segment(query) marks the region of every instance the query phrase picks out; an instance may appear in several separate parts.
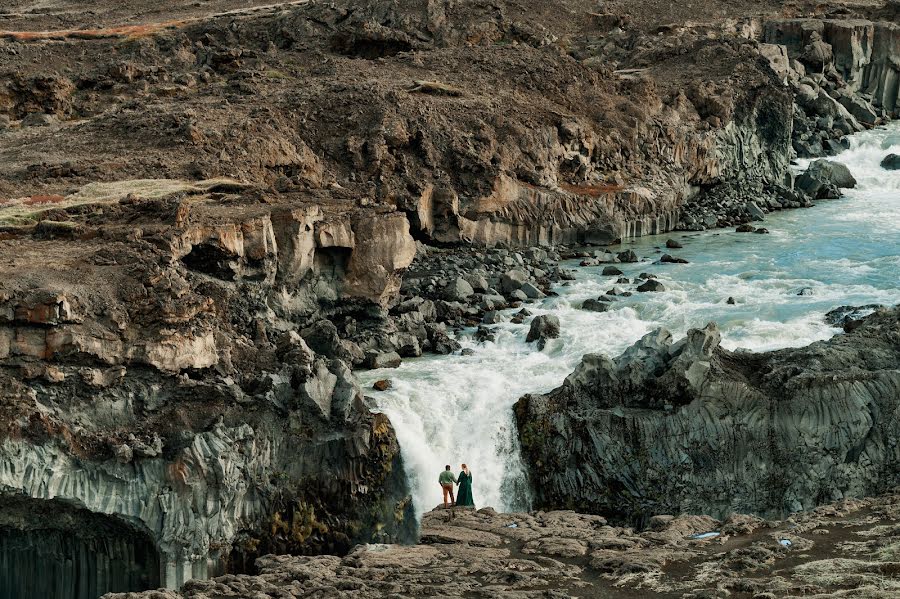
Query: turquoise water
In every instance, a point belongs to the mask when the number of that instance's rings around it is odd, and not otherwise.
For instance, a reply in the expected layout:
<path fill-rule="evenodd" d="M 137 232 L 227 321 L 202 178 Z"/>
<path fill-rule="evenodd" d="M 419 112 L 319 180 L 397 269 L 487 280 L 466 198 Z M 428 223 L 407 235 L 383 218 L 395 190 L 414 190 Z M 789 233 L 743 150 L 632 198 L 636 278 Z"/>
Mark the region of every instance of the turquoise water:
<path fill-rule="evenodd" d="M 496 343 L 476 343 L 466 335 L 459 340 L 473 355 L 431 356 L 405 362 L 399 369 L 363 372 L 359 377 L 367 388 L 377 379 L 390 378 L 394 387 L 385 393 L 371 392 L 380 410 L 389 415 L 396 429 L 417 512 L 428 511 L 441 500 L 437 477 L 445 464 L 467 463 L 473 471 L 475 503 L 503 510 L 527 509 L 529 501 L 512 418 L 512 405 L 525 393 L 545 392 L 558 386 L 586 353 L 616 354 L 651 330 L 664 325 L 680 338 L 689 329 L 715 320 L 722 330 L 724 347 L 760 351 L 807 344 L 840 333 L 823 322 L 825 312 L 840 305 L 900 304 L 900 171 L 887 172 L 878 165 L 888 152 L 900 153 L 900 136 L 896 129 L 871 131 L 854 137 L 851 149 L 835 158 L 849 167 L 860 184 L 843 199 L 819 202 L 814 208 L 770 214 L 762 224 L 772 232 L 767 235 L 720 230 L 695 234 L 676 233 L 639 239 L 615 249 L 633 249 L 644 261 L 618 266 L 630 280 L 643 271 L 655 274 L 668 290 L 661 293 L 638 293 L 617 303 L 610 312 L 596 313 L 580 310 L 581 302 L 615 287 L 633 291 L 634 285 L 614 285 L 615 277 L 601 277 L 602 267 L 576 267 L 576 280 L 557 288 L 559 295 L 528 307 L 535 314 L 552 313 L 560 317 L 562 334 L 541 351 L 523 341 L 529 325 L 500 324 Z M 689 264 L 652 264 L 664 252 L 689 260 Z M 668 237 L 683 243 L 683 249 L 664 250 Z M 811 295 L 797 295 L 802 288 L 811 288 Z M 737 304 L 726 304 L 731 296 Z"/>

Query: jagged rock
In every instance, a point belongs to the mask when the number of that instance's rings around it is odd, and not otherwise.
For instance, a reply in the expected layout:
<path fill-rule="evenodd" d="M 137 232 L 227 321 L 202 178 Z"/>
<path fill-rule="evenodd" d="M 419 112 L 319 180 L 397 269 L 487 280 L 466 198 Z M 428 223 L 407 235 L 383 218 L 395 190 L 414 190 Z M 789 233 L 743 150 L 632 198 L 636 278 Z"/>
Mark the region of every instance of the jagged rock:
<path fill-rule="evenodd" d="M 627 250 L 617 254 L 617 258 L 620 262 L 627 263 L 635 263 L 639 261 L 638 257 L 633 250 Z"/>
<path fill-rule="evenodd" d="M 520 288 L 521 292 L 525 294 L 528 299 L 541 299 L 547 296 L 531 282 L 526 282 Z"/>
<path fill-rule="evenodd" d="M 391 381 L 387 379 L 377 380 L 373 385 L 373 389 L 380 391 L 385 391 L 391 389 L 392 385 Z"/>
<path fill-rule="evenodd" d="M 676 343 L 665 330 L 653 331 L 614 360 L 602 355 L 587 355 L 561 387 L 545 395 L 526 395 L 515 407 L 524 453 L 537 489 L 536 505 L 548 510 L 565 504 L 587 512 L 611 514 L 630 521 L 657 513 L 706 513 L 718 518 L 732 512 L 749 512 L 776 518 L 819 504 L 828 497 L 864 496 L 890 488 L 900 483 L 900 474 L 888 466 L 897 459 L 898 448 L 887 440 L 897 433 L 896 420 L 882 416 L 896 411 L 900 374 L 896 367 L 900 352 L 900 308 L 869 315 L 855 331 L 803 348 L 764 353 L 733 353 L 719 348 L 719 333 L 714 325 L 689 331 L 687 338 Z"/>
<path fill-rule="evenodd" d="M 747 211 L 754 220 L 765 220 L 765 214 L 755 202 L 751 201 L 746 203 L 746 207 Z"/>
<path fill-rule="evenodd" d="M 554 339 L 560 337 L 560 322 L 557 316 L 549 315 L 539 315 L 533 319 L 525 341 L 529 343 L 536 341 L 539 349 L 543 349 L 548 339 Z"/>

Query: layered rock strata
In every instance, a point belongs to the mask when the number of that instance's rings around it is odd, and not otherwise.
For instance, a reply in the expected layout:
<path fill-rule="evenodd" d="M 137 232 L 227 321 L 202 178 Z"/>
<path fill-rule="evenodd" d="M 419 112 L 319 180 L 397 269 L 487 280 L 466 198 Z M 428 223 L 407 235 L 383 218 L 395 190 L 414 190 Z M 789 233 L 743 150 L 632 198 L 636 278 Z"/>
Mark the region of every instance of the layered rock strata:
<path fill-rule="evenodd" d="M 575 509 L 640 524 L 655 513 L 696 513 L 721 517 L 731 512 L 752 513 L 775 518 L 844 497 L 859 497 L 882 491 L 899 483 L 897 434 L 900 393 L 900 311 L 896 308 L 869 315 L 852 332 L 802 348 L 763 353 L 730 352 L 719 347 L 720 336 L 714 324 L 690 331 L 685 339 L 675 342 L 665 329 L 650 333 L 617 358 L 589 354 L 559 388 L 547 394 L 523 396 L 515 408 L 524 457 L 530 467 L 537 506 Z"/>

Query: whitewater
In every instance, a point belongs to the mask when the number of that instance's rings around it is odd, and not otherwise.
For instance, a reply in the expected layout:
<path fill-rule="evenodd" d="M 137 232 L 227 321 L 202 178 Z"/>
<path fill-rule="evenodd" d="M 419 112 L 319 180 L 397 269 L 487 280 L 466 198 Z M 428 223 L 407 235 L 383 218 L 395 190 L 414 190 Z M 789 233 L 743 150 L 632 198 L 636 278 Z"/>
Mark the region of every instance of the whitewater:
<path fill-rule="evenodd" d="M 900 171 L 885 171 L 879 164 L 888 153 L 900 153 L 900 126 L 853 135 L 850 149 L 833 159 L 847 165 L 859 184 L 841 199 L 821 201 L 813 208 L 769 214 L 763 224 L 771 233 L 766 235 L 719 230 L 696 233 L 675 233 L 638 239 L 612 249 L 633 249 L 642 259 L 641 263 L 617 265 L 630 280 L 642 272 L 654 273 L 667 289 L 661 293 L 637 293 L 614 304 L 612 311 L 597 313 L 578 309 L 585 299 L 597 297 L 615 286 L 615 277 L 600 276 L 601 268 L 570 265 L 577 279 L 554 289 L 559 295 L 527 306 L 534 315 L 552 313 L 561 320 L 561 335 L 541 351 L 525 341 L 530 319 L 519 325 L 507 322 L 497 325 L 496 342 L 477 343 L 467 330 L 458 339 L 470 352 L 406 360 L 398 369 L 361 372 L 358 377 L 367 388 L 377 379 L 391 379 L 390 391 L 369 393 L 395 426 L 417 515 L 434 508 L 441 500 L 437 478 L 446 463 L 457 471 L 463 461 L 472 469 L 475 504 L 505 511 L 525 510 L 530 507 L 529 489 L 520 455 L 512 407 L 524 393 L 544 393 L 560 385 L 587 352 L 615 356 L 651 330 L 666 326 L 677 338 L 713 320 L 721 327 L 724 348 L 758 351 L 805 345 L 841 332 L 823 322 L 824 313 L 840 305 L 900 304 Z M 663 251 L 689 260 L 688 264 L 653 264 Z M 668 238 L 681 242 L 684 249 L 664 250 Z M 812 290 L 810 295 L 797 295 L 804 287 Z"/>

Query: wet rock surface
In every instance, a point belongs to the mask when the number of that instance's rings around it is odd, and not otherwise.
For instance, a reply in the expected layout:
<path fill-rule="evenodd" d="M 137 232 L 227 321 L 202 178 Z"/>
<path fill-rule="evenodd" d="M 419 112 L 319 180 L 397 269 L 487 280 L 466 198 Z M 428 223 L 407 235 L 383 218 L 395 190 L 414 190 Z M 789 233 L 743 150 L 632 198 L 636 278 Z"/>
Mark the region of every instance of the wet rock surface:
<path fill-rule="evenodd" d="M 588 354 L 561 387 L 545 395 L 526 395 L 515 408 L 524 456 L 532 474 L 536 505 L 548 508 L 568 508 L 641 524 L 655 513 L 696 513 L 722 517 L 736 511 L 777 517 L 813 507 L 825 500 L 878 493 L 898 484 L 896 445 L 891 440 L 896 434 L 900 378 L 900 309 L 881 309 L 860 321 L 851 332 L 802 348 L 763 353 L 731 352 L 719 348 L 720 334 L 714 324 L 690 331 L 685 339 L 675 342 L 665 329 L 650 333 L 618 357 Z"/>
<path fill-rule="evenodd" d="M 732 515 L 721 521 L 705 516 L 656 515 L 644 531 L 610 525 L 604 518 L 565 511 L 499 514 L 491 510 L 438 509 L 424 515 L 419 545 L 359 545 L 345 557 L 268 556 L 258 559 L 258 576 L 227 576 L 208 581 L 192 581 L 182 591 L 108 595 L 104 599 L 211 599 L 215 597 L 281 598 L 286 597 L 419 597 L 423 596 L 532 598 L 545 597 L 659 597 L 689 599 L 726 596 L 754 598 L 828 596 L 886 599 L 900 590 L 894 572 L 900 500 L 896 494 L 869 499 L 843 501 L 780 521 L 768 521 L 752 516 Z"/>

